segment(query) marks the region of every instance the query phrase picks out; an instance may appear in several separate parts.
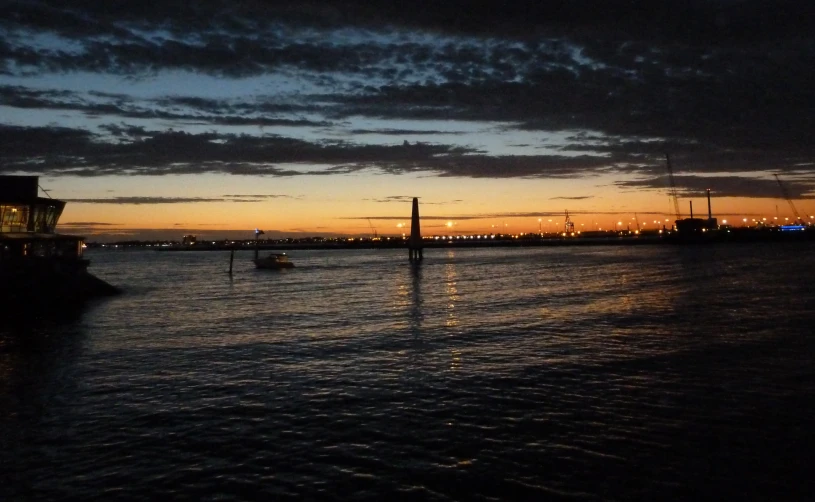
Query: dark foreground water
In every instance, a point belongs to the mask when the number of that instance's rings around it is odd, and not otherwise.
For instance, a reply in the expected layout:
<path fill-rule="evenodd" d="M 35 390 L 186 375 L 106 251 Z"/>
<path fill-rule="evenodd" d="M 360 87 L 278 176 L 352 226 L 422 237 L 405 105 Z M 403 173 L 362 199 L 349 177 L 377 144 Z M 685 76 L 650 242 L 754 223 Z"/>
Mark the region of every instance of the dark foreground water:
<path fill-rule="evenodd" d="M 429 251 L 418 269 L 407 264 L 406 251 L 306 251 L 289 253 L 299 268 L 280 272 L 253 270 L 249 253 L 237 256 L 235 274 L 229 279 L 227 253 L 96 252 L 91 254 L 93 272 L 126 290 L 123 296 L 94 303 L 74 319 L 45 319 L 31 326 L 0 326 L 0 500 L 278 500 L 284 498 L 378 500 L 664 500 L 714 498 L 725 500 L 798 500 L 812 497 L 815 442 L 815 298 L 815 246 L 762 244 L 749 246 L 549 248 Z"/>

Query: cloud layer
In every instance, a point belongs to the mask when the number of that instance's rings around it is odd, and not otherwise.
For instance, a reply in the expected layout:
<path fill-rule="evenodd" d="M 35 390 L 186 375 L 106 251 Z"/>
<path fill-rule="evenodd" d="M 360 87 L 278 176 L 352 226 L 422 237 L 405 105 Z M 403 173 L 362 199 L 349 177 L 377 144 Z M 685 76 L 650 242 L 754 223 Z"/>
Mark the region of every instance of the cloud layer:
<path fill-rule="evenodd" d="M 396 2 L 327 1 L 163 2 L 139 6 L 90 0 L 81 2 L 3 2 L 0 24 L 0 112 L 0 172 L 82 176 L 221 173 L 286 177 L 340 175 L 366 170 L 397 175 L 420 172 L 443 177 L 496 178 L 589 178 L 602 175 L 620 175 L 619 189 L 665 189 L 665 151 L 673 153 L 679 189 L 691 194 L 714 182 L 719 194 L 746 197 L 779 197 L 772 172 L 782 173 L 794 198 L 812 198 L 815 190 L 813 138 L 815 134 L 815 48 L 812 11 L 804 1 L 724 0 L 665 2 L 619 0 L 523 3 L 451 0 L 423 8 Z M 515 135 L 566 136 L 563 143 L 517 142 Z M 117 203 L 166 203 L 174 201 L 135 197 Z M 485 140 L 469 126 L 476 123 L 498 140 Z M 126 79 L 129 85 L 111 89 L 105 78 Z M 231 196 L 235 202 L 257 200 L 262 196 Z M 65 76 L 85 83 L 65 85 Z M 194 198 L 174 202 L 203 202 Z"/>

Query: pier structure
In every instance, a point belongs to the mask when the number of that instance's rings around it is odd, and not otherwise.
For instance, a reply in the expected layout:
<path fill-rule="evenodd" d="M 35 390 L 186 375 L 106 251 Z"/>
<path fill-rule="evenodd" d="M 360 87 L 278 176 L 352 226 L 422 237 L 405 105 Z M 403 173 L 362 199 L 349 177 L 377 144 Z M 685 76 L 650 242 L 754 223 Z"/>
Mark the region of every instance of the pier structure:
<path fill-rule="evenodd" d="M 65 307 L 74 306 L 91 297 L 118 294 L 118 289 L 86 272 L 90 261 L 83 256 L 85 247 L 84 237 L 56 233 L 56 226 L 67 202 L 47 197 L 38 197 L 39 184 L 37 176 L 0 175 L 0 308 L 4 321 L 11 317 L 23 318 L 57 311 Z"/>
<path fill-rule="evenodd" d="M 420 225 L 418 197 L 414 197 L 412 206 L 411 229 L 410 237 L 408 243 L 410 261 L 419 261 L 423 259 L 423 249 Z"/>

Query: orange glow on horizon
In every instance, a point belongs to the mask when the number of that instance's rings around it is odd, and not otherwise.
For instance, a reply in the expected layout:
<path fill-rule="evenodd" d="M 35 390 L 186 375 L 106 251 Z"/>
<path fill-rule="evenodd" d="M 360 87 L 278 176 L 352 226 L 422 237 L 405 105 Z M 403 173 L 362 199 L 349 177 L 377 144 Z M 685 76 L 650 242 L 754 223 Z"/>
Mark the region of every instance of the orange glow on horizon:
<path fill-rule="evenodd" d="M 469 189 L 456 197 L 462 200 L 452 202 L 447 183 L 434 179 L 413 180 L 410 187 L 386 186 L 376 198 L 368 193 L 367 188 L 354 185 L 345 180 L 337 187 L 324 183 L 303 189 L 287 180 L 280 182 L 273 180 L 266 188 L 248 177 L 240 182 L 249 184 L 240 188 L 211 188 L 218 184 L 211 181 L 197 197 L 221 197 L 225 193 L 281 193 L 278 197 L 241 202 L 230 201 L 126 204 L 105 204 L 69 202 L 60 220 L 60 224 L 103 223 L 83 232 L 90 235 L 147 229 L 175 230 L 214 235 L 221 231 L 249 231 L 260 227 L 270 235 L 302 236 L 309 235 L 370 235 L 373 227 L 379 235 L 399 236 L 410 228 L 411 201 L 408 197 L 383 203 L 389 193 L 419 194 L 422 233 L 426 235 L 477 235 L 563 232 L 565 221 L 564 201 L 551 201 L 562 195 L 563 186 L 548 187 L 548 193 L 531 192 L 519 180 L 464 180 L 455 182 Z M 593 197 L 573 202 L 568 209 L 572 222 L 584 232 L 614 229 L 636 228 L 635 212 L 639 217 L 640 225 L 647 229 L 670 228 L 676 218 L 668 195 L 655 191 L 635 193 L 621 199 L 619 192 L 610 188 L 595 193 Z M 742 225 L 754 220 L 766 222 L 793 220 L 785 200 L 773 199 L 713 197 L 712 204 L 713 217 Z M 166 197 L 183 192 L 184 180 L 172 180 L 165 186 L 134 189 L 134 193 L 153 193 Z M 705 211 L 694 211 L 694 217 L 707 218 L 707 201 L 704 193 L 692 199 L 680 199 L 681 217 L 689 217 L 689 200 Z M 797 200 L 798 211 L 807 215 L 815 213 L 815 208 L 809 200 Z M 59 229 L 67 234 L 72 232 L 70 225 Z M 55 193 L 55 198 L 72 198 Z M 217 183 L 232 182 L 226 178 Z M 75 184 L 82 188 L 82 179 Z"/>

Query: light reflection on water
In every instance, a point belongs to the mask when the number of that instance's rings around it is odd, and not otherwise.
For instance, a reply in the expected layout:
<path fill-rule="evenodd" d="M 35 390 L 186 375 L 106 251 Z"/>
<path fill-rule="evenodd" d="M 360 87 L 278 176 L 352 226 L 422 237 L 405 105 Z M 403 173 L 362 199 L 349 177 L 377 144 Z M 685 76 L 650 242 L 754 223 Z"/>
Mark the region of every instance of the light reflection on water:
<path fill-rule="evenodd" d="M 448 310 L 446 323 L 446 328 L 456 328 L 459 324 L 455 310 L 456 304 L 459 300 L 458 291 L 456 288 L 456 280 L 457 278 L 455 262 L 455 252 L 452 250 L 447 250 L 447 258 L 448 262 L 445 265 L 445 273 L 446 293 L 448 298 L 447 305 Z"/>
<path fill-rule="evenodd" d="M 700 494 L 763 499 L 794 498 L 804 492 L 815 393 L 811 328 L 815 315 L 815 296 L 808 277 L 815 259 L 810 246 L 463 249 L 426 250 L 423 263 L 409 264 L 403 251 L 302 251 L 289 253 L 298 268 L 280 273 L 253 269 L 248 255 L 237 254 L 233 278 L 227 276 L 228 253 L 90 252 L 94 273 L 126 290 L 122 297 L 93 303 L 79 318 L 0 328 L 0 457 L 4 469 L 3 498 L 92 498 L 108 491 L 128 499 L 281 497 L 379 499 L 392 495 L 428 499 L 536 499 L 563 496 L 592 499 L 697 498 Z"/>

